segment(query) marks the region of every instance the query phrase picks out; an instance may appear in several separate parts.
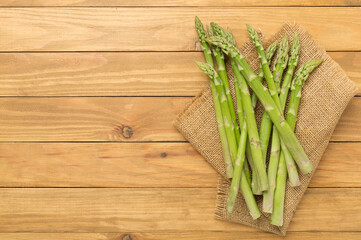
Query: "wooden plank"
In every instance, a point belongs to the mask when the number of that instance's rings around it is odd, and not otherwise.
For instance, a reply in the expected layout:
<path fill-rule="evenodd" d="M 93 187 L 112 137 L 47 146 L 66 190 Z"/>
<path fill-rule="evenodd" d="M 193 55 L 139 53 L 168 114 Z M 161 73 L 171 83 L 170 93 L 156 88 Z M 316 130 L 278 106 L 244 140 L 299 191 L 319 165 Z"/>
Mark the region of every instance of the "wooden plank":
<path fill-rule="evenodd" d="M 84 188 L 80 189 L 68 188 L 33 188 L 29 189 L 19 188 L 9 188 L 0 190 L 0 232 L 117 232 L 122 231 L 126 232 L 159 230 L 206 231 L 252 231 L 257 232 L 258 230 L 241 225 L 220 221 L 214 219 L 214 200 L 216 193 L 216 188 L 171 189 L 163 188 L 144 189 L 114 188 Z M 296 231 L 359 231 L 361 227 L 361 204 L 361 189 L 353 188 L 335 188 L 319 189 L 308 189 L 295 214 L 289 230 Z"/>
<path fill-rule="evenodd" d="M 0 5 L 9 7 L 14 6 L 18 6 L 22 7 L 27 6 L 44 6 L 42 7 L 51 6 L 121 6 L 141 6 L 139 7 L 148 6 L 203 6 L 207 7 L 212 6 L 237 6 L 241 7 L 248 6 L 361 6 L 360 1 L 356 0 L 317 0 L 318 1 L 310 0 L 305 0 L 301 1 L 293 0 L 275 0 L 267 1 L 255 0 L 251 1 L 243 0 L 227 0 L 223 1 L 211 0 L 171 0 L 173 1 L 165 0 L 109 0 L 105 1 L 83 0 L 64 0 L 60 1 L 50 0 L 1 0 Z"/>
<path fill-rule="evenodd" d="M 358 52 L 354 54 L 351 52 L 328 52 L 328 53 L 342 68 L 346 73 L 349 78 L 356 83 L 359 89 L 358 95 L 361 95 L 361 69 L 360 71 L 361 67 L 357 66 L 361 63 L 361 52 Z"/>
<path fill-rule="evenodd" d="M 285 7 L 277 8 L 216 8 L 212 7 L 208 8 L 187 7 L 173 8 L 169 7 L 153 8 L 114 8 L 0 8 L 0 14 L 2 22 L 1 31 L 0 51 L 115 51 L 188 51 L 201 50 L 194 29 L 194 16 L 197 15 L 206 23 L 214 21 L 223 26 L 229 26 L 237 38 L 240 45 L 247 37 L 245 22 L 257 28 L 260 27 L 265 35 L 269 36 L 280 28 L 285 21 L 297 21 L 303 26 L 314 36 L 316 40 L 328 50 L 335 50 L 339 51 L 346 50 L 361 50 L 361 42 L 356 40 L 361 39 L 361 15 L 360 8 L 343 7 L 309 8 L 301 7 L 289 8 Z"/>
<path fill-rule="evenodd" d="M 336 127 L 332 136 L 331 140 L 338 141 L 361 141 L 361 125 L 360 127 L 361 121 L 360 122 L 361 116 L 361 98 L 356 97 L 352 99 L 346 108 L 341 118 Z"/>
<path fill-rule="evenodd" d="M 216 173 L 196 151 L 189 143 L 71 143 L 65 144 L 59 143 L 0 143 L 0 187 L 107 187 L 215 187 L 217 183 Z"/>
<path fill-rule="evenodd" d="M 0 65 L 0 80 L 1 84 L 0 95 L 7 96 L 194 96 L 207 86 L 209 81 L 196 65 L 194 61 L 202 61 L 204 56 L 199 52 L 153 52 L 149 53 L 131 52 L 119 52 L 113 53 L 104 52 L 100 53 L 0 53 L 0 62 L 4 64 Z M 361 74 L 356 73 L 361 83 Z"/>
<path fill-rule="evenodd" d="M 278 235 L 262 232 L 251 232 L 229 231 L 220 232 L 218 231 L 171 231 L 153 231 L 151 232 L 119 233 L 0 233 L 0 238 L 3 240 L 67 240 L 71 239 L 74 240 L 133 240 L 131 239 L 140 240 L 192 240 L 196 239 L 219 240 L 219 239 L 226 240 L 257 240 L 261 239 L 278 240 L 337 240 L 341 239 L 358 240 L 361 238 L 361 232 L 288 232 L 286 237 L 276 236 Z"/>
<path fill-rule="evenodd" d="M 189 143 L 127 143 L 123 144 L 115 143 L 0 143 L 0 187 L 215 187 L 217 183 L 217 173 L 196 151 Z M 330 143 L 310 184 L 311 187 L 361 187 L 361 166 L 358 159 L 361 154 L 361 143 Z"/>
<path fill-rule="evenodd" d="M 35 97 L 29 98 L 25 97 L 21 98 L 3 97 L 0 101 L 0 141 L 185 141 L 182 135 L 173 127 L 173 123 L 178 114 L 191 102 L 193 98 L 183 97 L 157 97 L 141 98 L 137 97 L 103 98 L 88 97 L 48 98 Z M 355 97 L 351 101 L 340 120 L 331 139 L 335 141 L 361 141 L 361 135 L 361 108 L 361 98 Z"/>
<path fill-rule="evenodd" d="M 172 98 L 153 97 L 149 98 L 130 97 L 118 98 L 72 98 L 0 98 L 0 141 L 119 141 L 183 141 L 185 140 L 173 126 L 173 122 L 178 114 L 184 109 L 187 103 L 191 102 L 191 98 L 178 97 Z"/>
<path fill-rule="evenodd" d="M 134 52 L 104 52 L 100 53 L 0 53 L 0 79 L 1 85 L 0 96 L 195 96 L 207 85 L 209 80 L 196 66 L 195 61 L 203 61 L 203 54 L 199 52 L 150 52 L 146 53 Z M 358 84 L 361 95 L 361 52 L 330 52 L 331 57 L 340 64 L 350 78 Z"/>

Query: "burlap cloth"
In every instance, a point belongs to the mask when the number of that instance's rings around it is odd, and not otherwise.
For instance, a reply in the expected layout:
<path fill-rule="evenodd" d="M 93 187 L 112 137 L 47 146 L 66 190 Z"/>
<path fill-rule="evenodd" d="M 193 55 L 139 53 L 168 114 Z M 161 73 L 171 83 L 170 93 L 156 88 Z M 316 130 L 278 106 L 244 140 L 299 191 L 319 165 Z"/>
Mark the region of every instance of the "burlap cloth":
<path fill-rule="evenodd" d="M 297 24 L 286 23 L 274 36 L 263 43 L 265 48 L 276 40 L 280 41 L 284 35 L 288 35 L 291 45 L 294 32 L 298 33 L 301 46 L 301 50 L 298 67 L 310 59 L 319 58 L 323 59 L 323 63 L 311 74 L 303 89 L 296 130 L 296 135 L 316 169 L 330 139 L 332 133 L 341 115 L 349 101 L 356 93 L 357 87 L 346 75 L 339 65 L 326 53 L 325 49 L 315 42 L 307 32 Z M 281 235 L 285 235 L 295 210 L 309 184 L 314 172 L 307 175 L 299 174 L 301 185 L 293 189 L 287 182 L 285 199 L 284 224 L 281 228 L 270 224 L 269 215 L 264 213 L 259 219 L 253 221 L 249 214 L 244 200 L 241 194 L 238 195 L 234 211 L 230 214 L 225 210 L 230 186 L 230 182 L 226 177 L 221 145 L 219 137 L 211 92 L 208 86 L 193 101 L 177 118 L 174 125 L 180 132 L 217 171 L 220 175 L 217 189 L 216 208 L 215 214 L 217 219 L 244 224 Z M 259 59 L 255 48 L 250 39 L 240 49 L 255 72 L 259 70 Z M 259 103 L 256 109 L 256 115 L 259 123 L 263 110 Z M 233 87 L 233 76 L 228 62 L 227 69 L 229 76 L 230 86 Z M 261 211 L 261 197 L 256 197 Z M 231 89 L 234 95 L 234 89 Z"/>

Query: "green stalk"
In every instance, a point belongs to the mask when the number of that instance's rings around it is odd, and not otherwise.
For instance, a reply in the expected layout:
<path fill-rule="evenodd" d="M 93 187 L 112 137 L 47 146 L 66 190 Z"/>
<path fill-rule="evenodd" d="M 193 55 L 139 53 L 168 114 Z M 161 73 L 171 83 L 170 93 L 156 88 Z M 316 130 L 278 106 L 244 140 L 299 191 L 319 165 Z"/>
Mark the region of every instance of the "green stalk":
<path fill-rule="evenodd" d="M 266 57 L 269 64 L 271 64 L 272 58 L 273 57 L 276 50 L 277 49 L 278 41 L 275 41 L 267 48 L 266 53 Z M 252 105 L 254 109 L 256 106 L 257 100 L 257 96 L 253 91 L 251 98 L 252 100 Z M 263 79 L 264 78 L 264 74 L 261 63 L 260 65 L 259 72 L 258 76 Z"/>
<path fill-rule="evenodd" d="M 259 175 L 258 177 L 257 171 L 253 171 L 252 180 L 252 192 L 256 195 L 262 195 L 262 193 L 261 186 L 259 182 Z M 234 75 L 235 79 L 235 84 L 237 84 L 241 81 L 242 76 L 239 75 L 241 75 L 237 68 L 238 67 L 235 61 L 231 59 L 231 62 Z M 223 36 L 230 42 L 235 46 L 236 46 L 236 42 L 231 31 L 228 29 L 227 33 L 222 32 L 224 31 L 218 30 L 218 32 L 220 32 L 219 36 Z M 268 54 L 267 58 L 268 57 L 271 61 L 271 59 L 277 47 L 277 42 L 275 42 L 269 47 L 267 52 Z M 236 85 L 235 90 L 236 96 L 239 101 L 237 99 L 237 105 L 241 107 L 241 102 L 240 91 L 238 87 Z M 248 158 L 251 163 L 252 161 L 252 153 L 251 153 L 249 141 L 247 141 L 247 158 Z M 241 126 L 242 125 L 243 117 L 243 113 L 238 115 L 238 116 L 240 120 L 239 122 Z M 251 98 L 252 104 L 252 108 L 254 108 L 253 104 L 256 104 L 252 101 L 257 101 L 257 98 L 253 98 L 252 100 Z M 243 110 L 242 106 L 239 110 Z M 217 26 L 216 23 L 215 26 Z"/>
<path fill-rule="evenodd" d="M 218 46 L 227 54 L 238 63 L 241 67 L 240 71 L 252 89 L 255 93 L 269 115 L 273 123 L 276 127 L 280 135 L 286 146 L 296 161 L 296 159 L 300 162 L 310 162 L 307 155 L 298 141 L 297 138 L 291 128 L 284 119 L 283 115 L 275 101 L 273 100 L 271 95 L 267 88 L 262 85 L 260 78 L 256 75 L 248 64 L 244 57 L 239 51 L 236 47 L 223 38 L 219 37 L 212 37 L 205 40 Z M 264 159 L 261 159 L 262 164 Z"/>
<path fill-rule="evenodd" d="M 250 182 L 250 185 L 252 189 L 253 194 L 256 195 L 262 195 L 262 191 L 260 190 L 259 181 L 260 183 L 259 177 L 256 170 L 254 168 L 253 159 L 251 151 L 249 139 L 247 139 L 246 148 L 246 153 L 247 159 L 252 170 L 252 178 Z"/>
<path fill-rule="evenodd" d="M 250 168 L 248 164 L 248 161 L 245 161 L 244 164 L 244 170 L 249 187 L 250 185 L 251 187 L 251 177 Z"/>
<path fill-rule="evenodd" d="M 269 187 L 268 191 L 263 192 L 263 209 L 262 207 L 263 212 L 272 213 L 273 209 L 274 192 L 276 183 L 277 171 L 279 162 L 280 144 L 280 139 L 278 133 L 278 131 L 274 131 L 272 137 L 272 141 L 270 157 L 268 168 L 268 173 Z"/>
<path fill-rule="evenodd" d="M 243 170 L 241 177 L 241 182 L 240 180 L 241 187 L 241 191 L 246 203 L 247 207 L 249 210 L 250 214 L 254 220 L 258 219 L 261 215 L 261 213 L 259 209 L 256 201 L 250 187 L 248 183 L 247 178 L 244 171 Z"/>
<path fill-rule="evenodd" d="M 269 67 L 269 65 L 262 45 L 260 41 L 257 33 L 251 26 L 247 24 L 247 29 L 250 36 L 258 52 L 262 67 L 264 75 L 265 78 L 271 95 L 279 110 L 280 109 L 281 109 L 277 88 L 274 81 L 273 76 Z"/>
<path fill-rule="evenodd" d="M 280 46 L 277 52 L 276 58 L 274 62 L 273 69 L 273 77 L 276 87 L 278 94 L 280 91 L 280 85 L 283 74 L 284 71 L 287 65 L 289 56 L 288 54 L 289 50 L 289 44 L 287 35 L 285 35 L 281 41 Z"/>
<path fill-rule="evenodd" d="M 213 67 L 209 64 L 198 62 L 197 63 L 198 65 L 202 71 L 208 75 L 211 80 L 213 80 L 216 89 L 218 93 L 218 97 L 221 105 L 222 115 L 228 142 L 230 148 L 232 160 L 232 161 L 234 165 L 237 155 L 237 144 L 235 135 L 233 127 L 231 120 L 231 116 L 226 96 L 223 90 L 223 88 L 221 80 L 219 76 Z"/>
<path fill-rule="evenodd" d="M 240 126 L 242 126 L 241 136 L 238 151 L 237 160 L 235 166 L 236 167 L 234 176 L 232 180 L 230 192 L 227 202 L 227 211 L 232 212 L 233 210 L 238 191 L 238 183 L 242 184 L 240 188 L 246 202 L 246 204 L 253 219 L 259 218 L 261 214 L 258 208 L 257 204 L 250 188 L 251 180 L 250 172 L 249 167 L 245 158 L 245 149 L 247 145 L 247 130 L 246 121 L 244 121 L 244 114 L 242 102 L 241 93 L 239 87 L 239 81 L 241 77 L 237 69 L 235 62 L 231 60 L 232 68 L 234 72 L 235 91 L 236 95 L 237 109 L 238 117 Z M 234 45 L 236 45 L 235 40 L 229 29 L 227 35 Z M 238 179 L 240 174 L 241 180 L 239 181 Z M 242 170 L 242 166 L 245 168 Z M 217 29 L 217 26 L 214 27 Z"/>
<path fill-rule="evenodd" d="M 274 192 L 276 183 L 277 171 L 279 162 L 280 150 L 280 140 L 279 135 L 277 129 L 273 126 L 273 133 L 272 137 L 270 158 L 268 167 L 268 171 L 269 189 L 263 193 L 263 211 L 268 213 L 272 213 L 273 209 Z M 288 43 L 288 39 L 286 35 L 282 40 L 275 59 L 274 63 L 274 67 L 273 76 L 277 93 L 278 94 L 280 87 L 280 80 L 283 74 L 284 69 L 287 64 L 288 58 L 288 49 L 289 51 Z M 283 113 L 283 110 L 281 105 L 281 109 Z"/>
<path fill-rule="evenodd" d="M 296 125 L 297 117 L 298 110 L 300 101 L 302 88 L 309 75 L 316 67 L 322 63 L 322 59 L 314 59 L 305 63 L 298 71 L 295 78 L 292 83 L 291 90 L 290 98 L 286 120 L 290 126 L 293 131 Z M 298 159 L 294 159 L 296 162 L 302 173 L 306 174 L 312 171 L 312 162 L 301 161 Z"/>
<path fill-rule="evenodd" d="M 280 149 L 280 141 L 277 129 L 273 127 L 272 143 L 271 148 L 270 158 L 268 170 L 268 175 L 269 189 L 263 193 L 263 211 L 270 213 L 272 212 L 273 204 L 273 195 L 275 187 L 277 170 L 278 166 Z M 282 110 L 279 99 L 278 92 L 279 84 L 275 83 L 273 75 L 277 76 L 282 75 L 280 73 L 276 73 L 272 74 L 269 67 L 269 63 L 266 57 L 264 50 L 260 41 L 257 33 L 251 26 L 247 25 L 248 32 L 259 54 L 259 56 L 266 81 L 269 88 L 269 91 L 279 110 Z M 275 62 L 275 66 L 285 65 L 282 60 L 288 59 L 288 41 L 286 38 L 286 41 L 282 40 L 277 55 Z M 287 57 L 281 56 L 279 54 L 287 55 Z M 268 127 L 272 128 L 271 127 L 268 123 Z M 271 123 L 270 119 L 269 121 L 270 125 Z M 267 143 L 270 140 L 266 140 Z M 265 119 L 267 120 L 267 116 Z"/>
<path fill-rule="evenodd" d="M 262 117 L 260 128 L 259 133 L 260 131 L 260 138 L 261 146 L 263 157 L 263 159 L 266 165 L 267 151 L 270 137 L 272 128 L 272 122 L 269 117 L 266 111 L 265 111 Z M 269 66 L 271 63 L 271 61 L 277 47 L 278 42 L 276 40 L 274 43 L 269 46 L 266 52 L 266 56 L 268 64 Z M 262 70 L 262 65 L 261 63 L 260 70 L 258 76 L 262 78 L 263 80 L 264 75 L 263 68 Z"/>
<path fill-rule="evenodd" d="M 238 72 L 237 65 L 231 59 L 232 69 L 234 73 L 235 81 L 234 79 L 235 85 L 235 89 L 237 106 L 237 110 L 239 121 L 240 126 L 242 126 L 241 136 L 239 141 L 237 157 L 234 166 L 234 172 L 231 184 L 230 191 L 227 201 L 227 211 L 232 213 L 234 206 L 239 188 L 241 175 L 243 171 L 243 168 L 245 160 L 245 154 L 247 139 L 247 128 L 246 123 L 244 120 L 244 114 L 240 90 L 238 87 L 239 75 L 240 73 Z"/>
<path fill-rule="evenodd" d="M 300 50 L 300 46 L 299 39 L 297 33 L 294 35 L 291 53 L 288 64 L 288 68 L 285 74 L 284 80 L 283 81 L 281 90 L 280 95 L 281 106 L 284 111 L 285 108 L 288 94 L 294 72 L 295 69 L 298 63 L 299 56 Z M 287 148 L 281 142 L 281 151 L 280 156 L 284 158 L 286 162 L 287 170 L 290 182 L 290 186 L 295 187 L 300 185 L 299 177 L 296 165 L 292 157 Z"/>
<path fill-rule="evenodd" d="M 245 153 L 247 138 L 247 131 L 246 122 L 244 121 L 242 128 L 240 142 L 238 150 L 238 154 L 235 163 L 234 168 L 234 172 L 231 184 L 230 192 L 227 201 L 227 211 L 232 213 L 236 199 L 238 193 L 241 175 L 243 172 L 243 168 L 245 160 Z"/>
<path fill-rule="evenodd" d="M 260 128 L 259 130 L 261 147 L 264 164 L 266 164 L 267 153 L 268 145 L 272 127 L 272 122 L 269 118 L 267 113 L 265 111 L 264 114 L 262 118 Z M 270 45 L 267 49 L 266 54 L 267 60 L 270 66 L 272 58 L 277 48 L 277 46 L 278 42 L 276 41 Z M 259 189 L 258 176 L 254 173 L 252 180 L 253 184 L 252 185 L 252 190 L 254 194 L 258 195 L 262 195 L 262 191 Z M 257 100 L 257 97 L 255 93 L 253 91 L 252 96 L 252 103 L 254 109 Z M 262 80 L 264 76 L 262 66 L 261 64 L 260 69 L 258 76 L 259 76 Z"/>
<path fill-rule="evenodd" d="M 322 61 L 322 59 L 314 59 L 305 63 L 298 71 L 295 78 L 292 83 L 290 99 L 289 106 L 286 118 L 292 129 L 294 130 L 295 128 L 301 95 L 302 88 L 309 75 Z M 273 211 L 271 215 L 271 224 L 278 226 L 283 226 L 283 218 L 284 204 L 286 181 L 287 175 L 287 171 L 285 159 L 281 156 L 278 171 Z M 302 169 L 308 169 L 310 165 L 304 165 L 302 163 L 298 166 L 302 166 Z M 312 169 L 312 163 L 311 166 Z"/>
<path fill-rule="evenodd" d="M 238 84 L 240 89 L 242 101 L 243 110 L 244 110 L 248 133 L 248 137 L 250 144 L 251 152 L 253 160 L 254 169 L 257 173 L 259 177 L 261 190 L 263 191 L 268 189 L 268 183 L 265 165 L 263 161 L 262 152 L 260 146 L 258 131 L 255 116 L 254 110 L 252 107 L 251 99 L 246 80 L 245 80 L 241 74 L 238 74 L 239 79 L 238 80 Z M 238 68 L 237 66 L 236 72 L 238 72 Z"/>
<path fill-rule="evenodd" d="M 220 103 L 218 94 L 215 86 L 213 81 L 210 81 L 210 85 L 214 102 L 217 122 L 218 124 L 218 129 L 220 137 L 222 148 L 223 156 L 225 164 L 227 178 L 231 178 L 233 175 L 233 170 L 231 153 L 224 125 L 223 116 Z M 195 19 L 196 30 L 201 43 L 205 58 L 208 64 L 213 65 L 213 60 L 210 49 L 208 44 L 205 40 L 206 34 L 202 24 L 197 16 Z"/>
<path fill-rule="evenodd" d="M 274 199 L 274 203 L 273 212 L 271 213 L 270 220 L 271 224 L 278 226 L 282 226 L 283 225 L 283 221 L 284 205 L 285 191 L 287 176 L 287 170 L 285 160 L 281 155 L 279 162 L 279 164 L 277 174 L 277 179 L 275 192 Z"/>
<path fill-rule="evenodd" d="M 312 59 L 307 62 L 297 71 L 296 76 L 292 83 L 291 88 L 291 92 L 288 110 L 287 115 L 287 121 L 294 130 L 297 118 L 297 116 L 298 111 L 301 95 L 302 89 L 305 82 L 308 78 L 310 73 L 319 65 L 322 63 L 322 59 Z"/>
<path fill-rule="evenodd" d="M 237 123 L 236 118 L 233 101 L 230 90 L 229 85 L 224 58 L 224 55 L 220 48 L 216 46 L 212 46 L 213 54 L 214 55 L 216 60 L 218 73 L 222 81 L 224 88 L 231 115 L 232 119 L 232 125 L 234 129 L 237 142 L 237 144 L 240 137 L 240 130 Z M 215 36 L 216 33 L 213 31 L 213 27 L 214 26 L 210 27 L 207 26 L 208 34 L 210 36 Z"/>

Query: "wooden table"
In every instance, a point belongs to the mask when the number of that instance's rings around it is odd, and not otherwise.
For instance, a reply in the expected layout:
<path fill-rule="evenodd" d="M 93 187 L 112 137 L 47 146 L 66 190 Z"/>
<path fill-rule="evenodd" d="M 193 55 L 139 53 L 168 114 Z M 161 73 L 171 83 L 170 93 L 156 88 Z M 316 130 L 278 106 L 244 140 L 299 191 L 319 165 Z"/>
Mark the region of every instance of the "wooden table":
<path fill-rule="evenodd" d="M 304 0 L 237 1 L 193 0 L 110 0 L 106 1 L 84 0 L 0 0 L 0 140 L 0 240 L 59 240 L 72 239 L 81 240 L 230 239 L 282 239 L 275 235 L 245 226 L 214 220 L 216 173 L 172 126 L 173 120 L 201 89 L 207 85 L 207 79 L 198 69 L 194 61 L 203 59 L 194 29 L 194 16 L 198 15 L 204 22 L 214 21 L 233 30 L 240 44 L 246 39 L 245 22 L 262 29 L 264 35 L 271 35 L 286 21 L 296 21 L 309 30 L 314 37 L 344 69 L 350 78 L 361 87 L 361 0 Z M 361 95 L 357 95 L 351 101 L 340 121 L 318 169 L 291 223 L 287 239 L 361 239 Z"/>

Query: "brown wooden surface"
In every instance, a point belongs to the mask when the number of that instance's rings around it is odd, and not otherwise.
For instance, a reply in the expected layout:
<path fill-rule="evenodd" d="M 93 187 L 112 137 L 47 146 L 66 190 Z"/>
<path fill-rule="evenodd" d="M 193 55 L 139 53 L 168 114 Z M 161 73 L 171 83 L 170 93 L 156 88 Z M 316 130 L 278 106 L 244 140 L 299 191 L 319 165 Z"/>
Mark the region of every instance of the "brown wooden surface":
<path fill-rule="evenodd" d="M 204 22 L 214 21 L 232 28 L 240 44 L 246 39 L 245 22 L 260 28 L 267 37 L 275 32 L 284 21 L 296 21 L 306 28 L 361 88 L 361 19 L 360 0 L 307 1 L 286 0 L 256 1 L 180 0 L 109 0 L 105 1 L 89 0 L 1 0 L 0 8 L 0 239 L 9 240 L 87 240 L 224 239 L 289 239 L 293 240 L 316 239 L 361 239 L 361 233 L 361 97 L 361 90 L 351 101 L 337 126 L 327 149 L 291 224 L 286 238 L 241 225 L 215 220 L 214 215 L 217 174 L 171 125 L 176 116 L 208 82 L 207 78 L 200 72 L 194 62 L 203 59 L 194 29 L 194 16 L 198 15 Z"/>
<path fill-rule="evenodd" d="M 198 52 L 100 52 L 92 53 L 86 52 L 84 53 L 0 53 L 0 77 L 2 85 L 0 89 L 0 96 L 121 96 L 196 96 L 208 83 L 208 79 L 198 68 L 194 61 L 202 61 L 204 53 Z M 359 94 L 361 94 L 361 52 L 329 52 L 330 56 L 339 63 L 351 79 L 359 85 Z"/>
<path fill-rule="evenodd" d="M 139 240 L 192 240 L 196 239 L 219 240 L 219 239 L 226 240 L 242 239 L 243 240 L 258 240 L 263 239 L 278 240 L 282 240 L 286 239 L 291 240 L 302 240 L 306 239 L 311 240 L 339 240 L 344 238 L 349 239 L 361 239 L 361 233 L 359 232 L 289 232 L 286 238 L 278 236 L 274 234 L 259 232 L 231 231 L 222 231 L 224 232 L 216 231 L 152 231 L 150 232 L 132 232 L 131 234 L 127 233 L 0 233 L 0 238 L 3 240 L 47 240 L 51 239 L 56 240 L 70 240 L 68 239 L 77 240 L 130 240 L 134 239 Z"/>
<path fill-rule="evenodd" d="M 173 1 L 165 0 L 95 0 L 63 0 L 59 1 L 55 0 L 2 0 L 0 2 L 0 6 L 42 6 L 46 7 L 53 6 L 81 6 L 85 7 L 90 6 L 157 6 L 205 6 L 203 7 L 212 6 L 219 6 L 221 7 L 228 6 L 232 7 L 237 6 L 304 6 L 360 6 L 361 4 L 359 0 L 305 0 L 301 1 L 295 0 L 270 0 L 266 1 L 258 0 L 254 0 L 250 1 L 246 0 L 227 0 L 223 1 L 215 0 L 171 0 Z"/>
<path fill-rule="evenodd" d="M 104 232 L 165 230 L 202 231 L 240 231 L 257 232 L 258 230 L 247 226 L 214 219 L 214 207 L 216 188 L 95 188 L 13 188 L 0 191 L 0 232 Z M 361 188 L 312 188 L 307 190 L 292 220 L 289 231 L 358 231 L 361 227 L 361 204 Z M 337 219 L 337 221 L 330 221 L 330 219 Z"/>
<path fill-rule="evenodd" d="M 360 7 L 268 7 L 264 8 L 248 7 L 208 7 L 204 8 L 192 7 L 131 8 L 127 7 L 93 8 L 55 8 L 33 7 L 31 8 L 0 8 L 0 13 L 2 24 L 0 51 L 188 51 L 201 50 L 194 28 L 194 16 L 197 15 L 205 22 L 215 21 L 221 25 L 230 27 L 239 42 L 244 42 L 247 37 L 245 22 L 261 29 L 266 36 L 275 33 L 285 21 L 296 21 L 308 30 L 320 44 L 330 51 L 361 51 L 361 36 Z"/>

